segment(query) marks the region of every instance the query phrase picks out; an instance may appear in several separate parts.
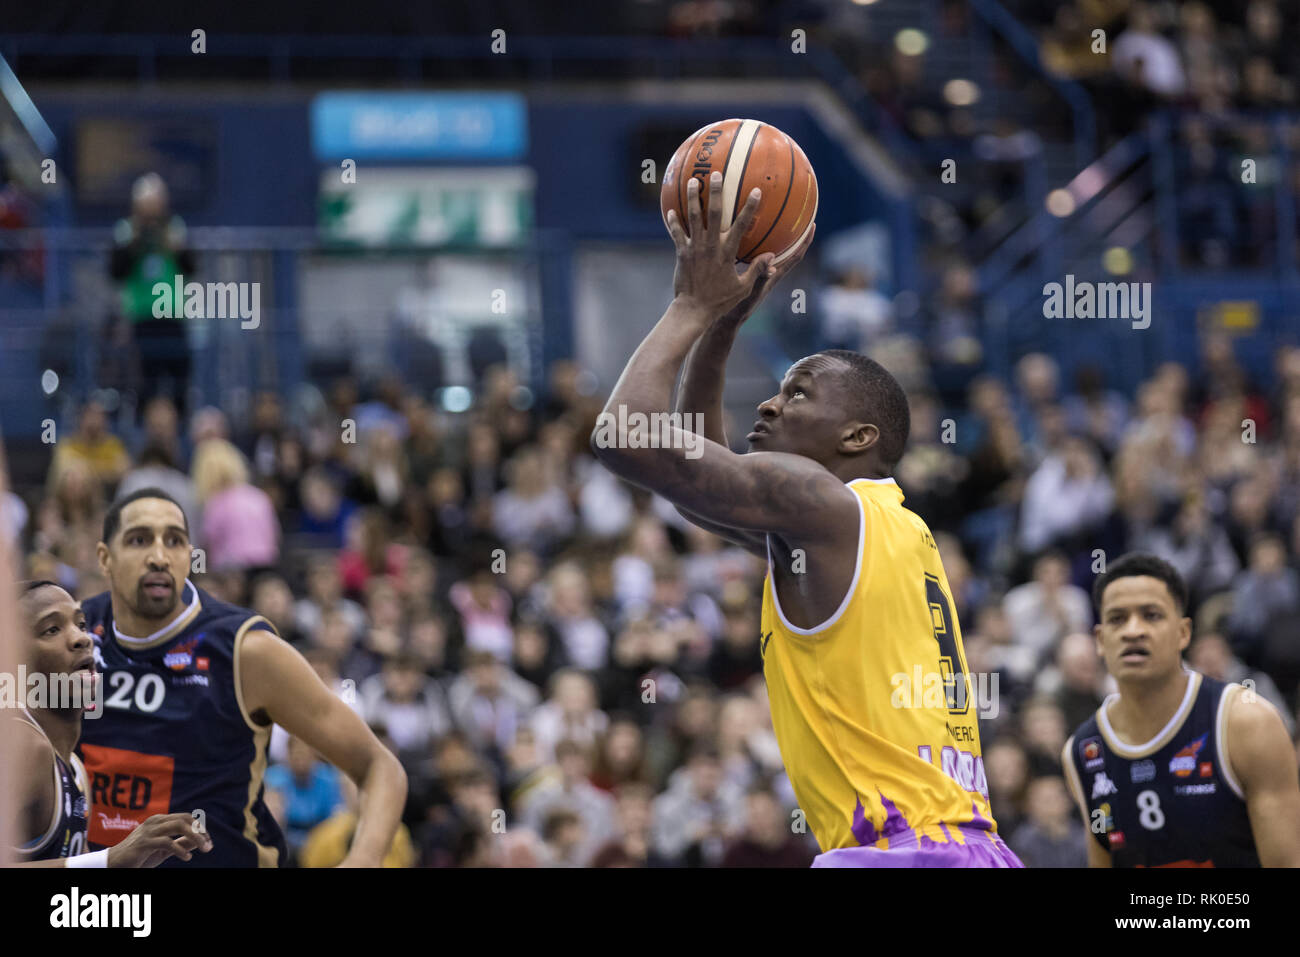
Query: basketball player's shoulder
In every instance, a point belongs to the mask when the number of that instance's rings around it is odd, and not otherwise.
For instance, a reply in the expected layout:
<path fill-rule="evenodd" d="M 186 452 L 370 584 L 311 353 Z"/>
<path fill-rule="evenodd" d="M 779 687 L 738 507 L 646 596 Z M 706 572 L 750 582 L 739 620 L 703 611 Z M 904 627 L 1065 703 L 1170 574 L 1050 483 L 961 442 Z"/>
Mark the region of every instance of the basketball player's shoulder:
<path fill-rule="evenodd" d="M 201 603 L 201 611 L 193 627 L 214 628 L 233 637 L 238 634 L 251 630 L 263 630 L 278 634 L 273 624 L 263 616 L 253 610 L 218 599 L 202 590 L 198 590 Z"/>
<path fill-rule="evenodd" d="M 1273 704 L 1251 688 L 1238 683 L 1213 682 L 1222 686 L 1219 704 L 1220 719 L 1227 739 L 1232 744 L 1234 755 L 1242 753 L 1243 748 L 1268 750 L 1280 742 L 1289 743 L 1290 739 L 1279 712 Z M 1203 679 L 1208 683 L 1212 679 Z"/>
<path fill-rule="evenodd" d="M 111 610 L 111 594 L 108 590 L 81 600 L 80 604 L 89 624 L 99 622 L 106 618 Z"/>

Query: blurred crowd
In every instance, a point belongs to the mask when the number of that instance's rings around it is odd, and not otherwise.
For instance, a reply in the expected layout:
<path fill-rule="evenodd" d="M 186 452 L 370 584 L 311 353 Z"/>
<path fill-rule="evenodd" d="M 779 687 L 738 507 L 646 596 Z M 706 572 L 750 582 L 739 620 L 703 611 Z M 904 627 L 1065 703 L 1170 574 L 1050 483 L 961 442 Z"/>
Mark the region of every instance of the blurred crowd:
<path fill-rule="evenodd" d="M 192 580 L 213 594 L 264 614 L 399 755 L 412 782 L 402 831 L 389 863 L 428 866 L 807 865 L 817 848 L 801 823 L 770 724 L 758 645 L 762 562 L 681 521 L 665 503 L 620 483 L 590 458 L 586 441 L 602 403 L 589 373 L 560 361 L 539 396 L 501 366 L 490 370 L 470 411 L 452 415 L 391 376 L 362 387 L 349 378 L 290 408 L 274 393 L 258 396 L 245 423 L 207 407 L 183 424 L 168 397 L 153 398 L 138 426 L 117 428 L 101 404 L 88 402 L 55 447 L 45 486 L 8 499 L 4 512 L 21 531 L 27 576 L 55 578 L 83 599 L 106 588 L 93 557 L 105 506 L 115 494 L 159 485 L 184 504 L 196 549 Z M 1188 579 L 1196 630 L 1189 661 L 1217 679 L 1249 680 L 1295 724 L 1300 649 L 1300 349 L 1279 351 L 1276 389 L 1261 394 L 1244 375 L 1227 340 L 1207 339 L 1200 369 L 1165 364 L 1128 400 L 1087 370 L 1067 385 L 1049 356 L 1026 355 L 1012 384 L 978 378 L 961 408 L 945 409 L 927 385 L 923 350 L 894 342 L 890 364 L 913 398 L 913 435 L 896 474 L 910 505 L 933 527 L 953 592 L 971 671 L 998 675 L 997 712 L 981 721 L 988 777 L 1000 830 L 1028 864 L 1084 864 L 1083 834 L 1059 773 L 1063 740 L 1100 702 L 1110 686 L 1089 637 L 1094 615 L 1087 589 L 1100 563 L 1139 548 L 1167 557 Z M 303 745 L 276 733 L 266 785 L 300 864 L 341 859 L 355 822 L 351 787 Z"/>

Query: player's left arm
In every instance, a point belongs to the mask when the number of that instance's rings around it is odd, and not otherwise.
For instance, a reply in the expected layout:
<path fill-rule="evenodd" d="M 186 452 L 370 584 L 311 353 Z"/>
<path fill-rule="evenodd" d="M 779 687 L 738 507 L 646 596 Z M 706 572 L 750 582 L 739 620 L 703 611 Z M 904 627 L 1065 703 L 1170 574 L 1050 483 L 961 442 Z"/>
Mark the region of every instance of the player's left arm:
<path fill-rule="evenodd" d="M 261 714 L 301 740 L 350 777 L 359 788 L 359 820 L 353 844 L 342 866 L 379 867 L 391 845 L 406 801 L 407 779 L 401 764 L 354 711 L 328 689 L 298 651 L 267 630 L 250 630 L 241 641 L 239 676 L 245 709 L 256 720 Z"/>
<path fill-rule="evenodd" d="M 1300 867 L 1300 786 L 1295 753 L 1280 717 L 1273 705 L 1257 694 L 1247 690 L 1237 692 L 1228 705 L 1227 729 L 1228 763 L 1244 793 L 1256 848 L 1262 865 L 1268 867 Z"/>

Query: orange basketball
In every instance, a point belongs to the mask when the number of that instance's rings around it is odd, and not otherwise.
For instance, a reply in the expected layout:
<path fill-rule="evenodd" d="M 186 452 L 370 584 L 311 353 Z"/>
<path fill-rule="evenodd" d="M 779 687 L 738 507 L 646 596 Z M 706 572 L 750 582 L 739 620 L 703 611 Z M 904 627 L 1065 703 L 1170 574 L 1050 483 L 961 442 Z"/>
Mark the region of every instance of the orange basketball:
<path fill-rule="evenodd" d="M 774 253 L 779 264 L 799 246 L 814 222 L 818 204 L 818 188 L 814 170 L 798 144 L 781 130 L 757 120 L 732 118 L 697 129 L 675 152 L 664 174 L 661 190 L 661 212 L 666 224 L 668 211 L 675 208 L 683 229 L 689 233 L 686 184 L 689 177 L 700 179 L 702 208 L 707 218 L 709 178 L 714 170 L 723 173 L 722 202 L 722 229 L 728 229 L 754 187 L 763 190 L 756 218 L 741 239 L 737 258 L 746 263 L 765 253 Z"/>

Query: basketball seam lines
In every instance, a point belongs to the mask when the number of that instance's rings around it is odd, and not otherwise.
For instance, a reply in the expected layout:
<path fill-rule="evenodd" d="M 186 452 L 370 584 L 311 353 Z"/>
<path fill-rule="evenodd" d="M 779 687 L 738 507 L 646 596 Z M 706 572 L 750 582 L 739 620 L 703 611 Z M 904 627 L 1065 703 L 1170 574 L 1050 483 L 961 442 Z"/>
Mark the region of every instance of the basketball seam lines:
<path fill-rule="evenodd" d="M 741 130 L 745 124 L 743 120 L 735 131 L 729 144 L 728 151 L 721 167 L 721 171 L 725 177 L 727 168 Z M 733 208 L 732 220 L 734 223 L 734 210 Z"/>
<path fill-rule="evenodd" d="M 793 181 L 795 173 L 795 161 L 793 149 L 793 141 L 787 136 L 790 147 L 790 160 L 791 166 L 786 195 L 776 216 L 766 233 L 745 252 L 740 258 L 745 259 L 765 241 L 780 220 L 793 187 Z M 743 184 L 743 171 L 741 181 Z"/>
<path fill-rule="evenodd" d="M 735 221 L 736 212 L 740 203 L 741 193 L 749 160 L 752 156 L 752 153 L 758 137 L 764 125 L 760 120 L 759 125 L 751 138 L 740 173 L 739 180 L 737 187 L 737 194 L 733 203 L 733 207 L 731 219 L 733 225 Z M 740 130 L 738 127 L 736 137 L 740 135 Z"/>
<path fill-rule="evenodd" d="M 698 133 L 691 140 L 690 147 L 683 156 L 682 168 L 679 172 L 679 178 L 677 210 L 685 231 L 689 231 L 689 217 L 686 210 L 682 193 L 686 178 L 680 174 L 685 171 L 689 157 L 694 153 L 695 144 L 708 128 L 707 126 L 696 132 Z"/>

